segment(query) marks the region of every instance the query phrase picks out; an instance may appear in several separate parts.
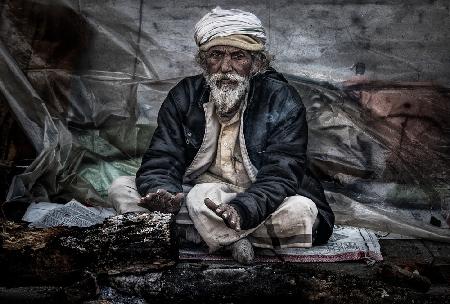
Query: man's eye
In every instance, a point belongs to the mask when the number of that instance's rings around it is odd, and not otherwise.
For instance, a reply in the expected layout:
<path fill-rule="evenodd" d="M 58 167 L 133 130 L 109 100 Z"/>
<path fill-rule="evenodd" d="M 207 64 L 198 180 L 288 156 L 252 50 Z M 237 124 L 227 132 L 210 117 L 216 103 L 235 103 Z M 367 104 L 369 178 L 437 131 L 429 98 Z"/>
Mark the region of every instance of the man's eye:
<path fill-rule="evenodd" d="M 241 53 L 236 53 L 238 54 L 232 54 L 231 58 L 234 60 L 241 60 L 245 58 L 245 55 Z"/>
<path fill-rule="evenodd" d="M 221 59 L 223 56 L 223 54 L 219 52 L 213 52 L 209 54 L 209 58 L 214 59 Z"/>

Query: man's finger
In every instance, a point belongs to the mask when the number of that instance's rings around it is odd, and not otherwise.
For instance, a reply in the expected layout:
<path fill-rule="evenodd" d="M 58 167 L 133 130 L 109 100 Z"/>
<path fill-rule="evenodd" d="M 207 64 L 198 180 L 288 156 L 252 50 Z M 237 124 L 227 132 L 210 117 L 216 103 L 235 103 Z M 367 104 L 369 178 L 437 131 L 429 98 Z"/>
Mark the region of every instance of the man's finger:
<path fill-rule="evenodd" d="M 214 202 L 210 199 L 209 198 L 205 198 L 204 200 L 204 204 L 211 210 L 215 212 L 219 205 Z"/>
<path fill-rule="evenodd" d="M 233 229 L 236 229 L 237 221 L 237 216 L 233 213 L 232 213 L 229 219 L 228 224 L 229 222 L 229 227 Z"/>
<path fill-rule="evenodd" d="M 231 217 L 229 221 L 230 227 L 234 229 L 236 226 L 236 221 L 235 217 Z"/>
<path fill-rule="evenodd" d="M 236 213 L 232 212 L 228 220 L 228 226 L 232 229 L 237 230 L 235 231 L 240 231 L 240 225 L 239 221 L 240 221 L 239 217 Z"/>
<path fill-rule="evenodd" d="M 170 213 L 174 213 L 174 214 L 178 213 L 181 207 L 183 198 L 184 198 L 184 194 L 182 193 L 177 193 L 176 195 L 172 195 L 171 199 L 167 202 L 163 204 L 167 205 L 167 209 Z"/>
<path fill-rule="evenodd" d="M 184 197 L 184 193 L 178 193 L 173 197 L 173 201 L 177 203 L 179 203 L 183 201 Z"/>
<path fill-rule="evenodd" d="M 238 221 L 235 226 L 234 230 L 239 231 L 241 231 L 241 229 L 239 221 Z"/>
<path fill-rule="evenodd" d="M 239 231 L 241 230 L 240 225 L 240 218 L 236 211 L 234 212 L 232 212 L 230 217 L 229 220 L 229 227 L 237 231 Z"/>
<path fill-rule="evenodd" d="M 221 215 L 222 218 L 226 220 L 230 215 L 230 213 L 227 209 L 227 211 L 224 211 Z"/>
<path fill-rule="evenodd" d="M 148 194 L 140 199 L 140 203 L 137 204 L 140 206 L 149 209 L 150 211 L 154 211 L 155 207 L 155 203 L 156 194 L 154 193 L 148 193 Z"/>
<path fill-rule="evenodd" d="M 164 203 L 169 202 L 173 197 L 173 195 L 164 189 L 158 189 L 156 193 L 157 193 L 159 200 Z"/>
<path fill-rule="evenodd" d="M 141 198 L 141 203 L 145 204 L 148 203 L 152 202 L 156 196 L 156 194 L 154 193 L 148 193 L 147 195 Z"/>
<path fill-rule="evenodd" d="M 220 204 L 216 209 L 215 211 L 217 215 L 222 216 L 222 215 L 227 209 L 227 205 L 225 204 Z"/>

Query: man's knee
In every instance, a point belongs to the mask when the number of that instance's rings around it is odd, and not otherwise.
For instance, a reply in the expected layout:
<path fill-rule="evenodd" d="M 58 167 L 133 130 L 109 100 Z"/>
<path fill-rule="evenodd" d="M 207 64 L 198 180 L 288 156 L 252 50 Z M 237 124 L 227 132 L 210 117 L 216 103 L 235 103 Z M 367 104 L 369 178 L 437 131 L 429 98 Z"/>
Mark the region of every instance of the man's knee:
<path fill-rule="evenodd" d="M 111 183 L 110 189 L 109 187 L 108 192 L 108 197 L 110 200 L 114 200 L 118 196 L 122 197 L 125 193 L 134 194 L 133 192 L 136 192 L 135 180 L 134 176 L 121 176 L 117 178 Z"/>
<path fill-rule="evenodd" d="M 113 181 L 111 185 L 119 185 L 128 183 L 135 179 L 134 176 L 120 176 L 113 180 Z"/>
<path fill-rule="evenodd" d="M 135 176 L 122 176 L 115 179 L 112 183 L 109 189 L 108 194 L 108 198 L 109 202 L 113 205 L 117 212 L 122 213 L 134 211 L 144 211 L 147 210 L 137 205 L 140 200 L 140 196 L 136 189 L 135 180 Z"/>
<path fill-rule="evenodd" d="M 315 204 L 312 200 L 308 198 L 303 196 L 298 195 L 286 198 L 282 205 L 280 207 L 280 212 L 286 220 L 285 222 L 287 225 L 304 226 L 312 226 L 317 216 L 318 212 L 317 208 Z"/>
<path fill-rule="evenodd" d="M 207 196 L 207 192 L 208 188 L 206 184 L 196 184 L 188 193 L 185 202 L 187 207 L 190 212 L 194 211 L 194 214 L 199 212 L 202 211 L 207 211 L 207 208 L 208 209 L 204 203 L 204 200 Z"/>
<path fill-rule="evenodd" d="M 133 176 L 121 176 L 113 180 L 109 189 L 109 192 L 118 189 L 125 187 L 131 187 L 132 189 L 136 189 L 135 181 L 135 177 Z"/>

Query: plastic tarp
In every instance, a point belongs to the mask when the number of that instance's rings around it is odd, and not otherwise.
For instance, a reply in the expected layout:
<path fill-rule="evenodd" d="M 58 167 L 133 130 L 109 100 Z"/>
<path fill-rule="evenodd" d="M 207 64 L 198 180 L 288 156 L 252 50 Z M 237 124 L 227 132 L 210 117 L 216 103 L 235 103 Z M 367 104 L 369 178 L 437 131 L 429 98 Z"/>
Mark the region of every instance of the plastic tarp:
<path fill-rule="evenodd" d="M 86 204 L 107 206 L 107 189 L 114 178 L 135 173 L 156 125 L 157 112 L 169 89 L 184 76 L 200 72 L 194 63 L 195 46 L 192 37 L 192 26 L 212 5 L 191 7 L 186 4 L 179 9 L 172 9 L 176 5 L 157 2 L 146 6 L 144 1 L 107 1 L 101 4 L 96 1 L 37 1 L 0 1 L 0 96 L 6 100 L 39 155 L 24 173 L 15 177 L 8 195 L 8 201 L 48 201 L 65 203 L 74 198 Z M 337 87 L 321 81 L 314 81 L 301 77 L 304 72 L 288 76 L 289 81 L 300 93 L 308 110 L 310 166 L 322 181 L 338 223 L 436 240 L 450 241 L 450 123 L 448 119 L 450 112 L 449 90 L 442 86 L 423 84 L 403 84 L 360 82 Z M 324 67 L 318 63 L 316 73 L 312 64 L 310 75 L 320 75 Z M 271 38 L 273 44 L 278 30 L 272 23 Z M 279 70 L 293 72 L 279 63 Z M 255 4 L 261 14 L 265 14 L 262 8 Z M 341 81 L 340 76 L 334 79 L 336 84 Z"/>

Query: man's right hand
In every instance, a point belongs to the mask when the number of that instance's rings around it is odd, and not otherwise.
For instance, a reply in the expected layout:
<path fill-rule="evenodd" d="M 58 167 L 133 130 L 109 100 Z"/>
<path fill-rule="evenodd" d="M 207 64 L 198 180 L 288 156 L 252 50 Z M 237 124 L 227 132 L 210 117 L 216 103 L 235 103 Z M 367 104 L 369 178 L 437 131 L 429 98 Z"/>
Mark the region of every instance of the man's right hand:
<path fill-rule="evenodd" d="M 218 216 L 221 218 L 228 227 L 237 231 L 241 231 L 241 219 L 236 209 L 230 205 L 225 203 L 219 204 L 215 203 L 215 202 L 208 198 L 204 198 L 204 204 Z"/>
<path fill-rule="evenodd" d="M 145 196 L 140 199 L 140 203 L 138 205 L 142 207 L 146 208 L 151 211 L 157 211 L 165 213 L 171 213 L 176 214 L 180 210 L 184 195 L 183 193 L 178 193 L 174 195 L 163 189 L 159 189 L 154 193 L 149 193 Z"/>

